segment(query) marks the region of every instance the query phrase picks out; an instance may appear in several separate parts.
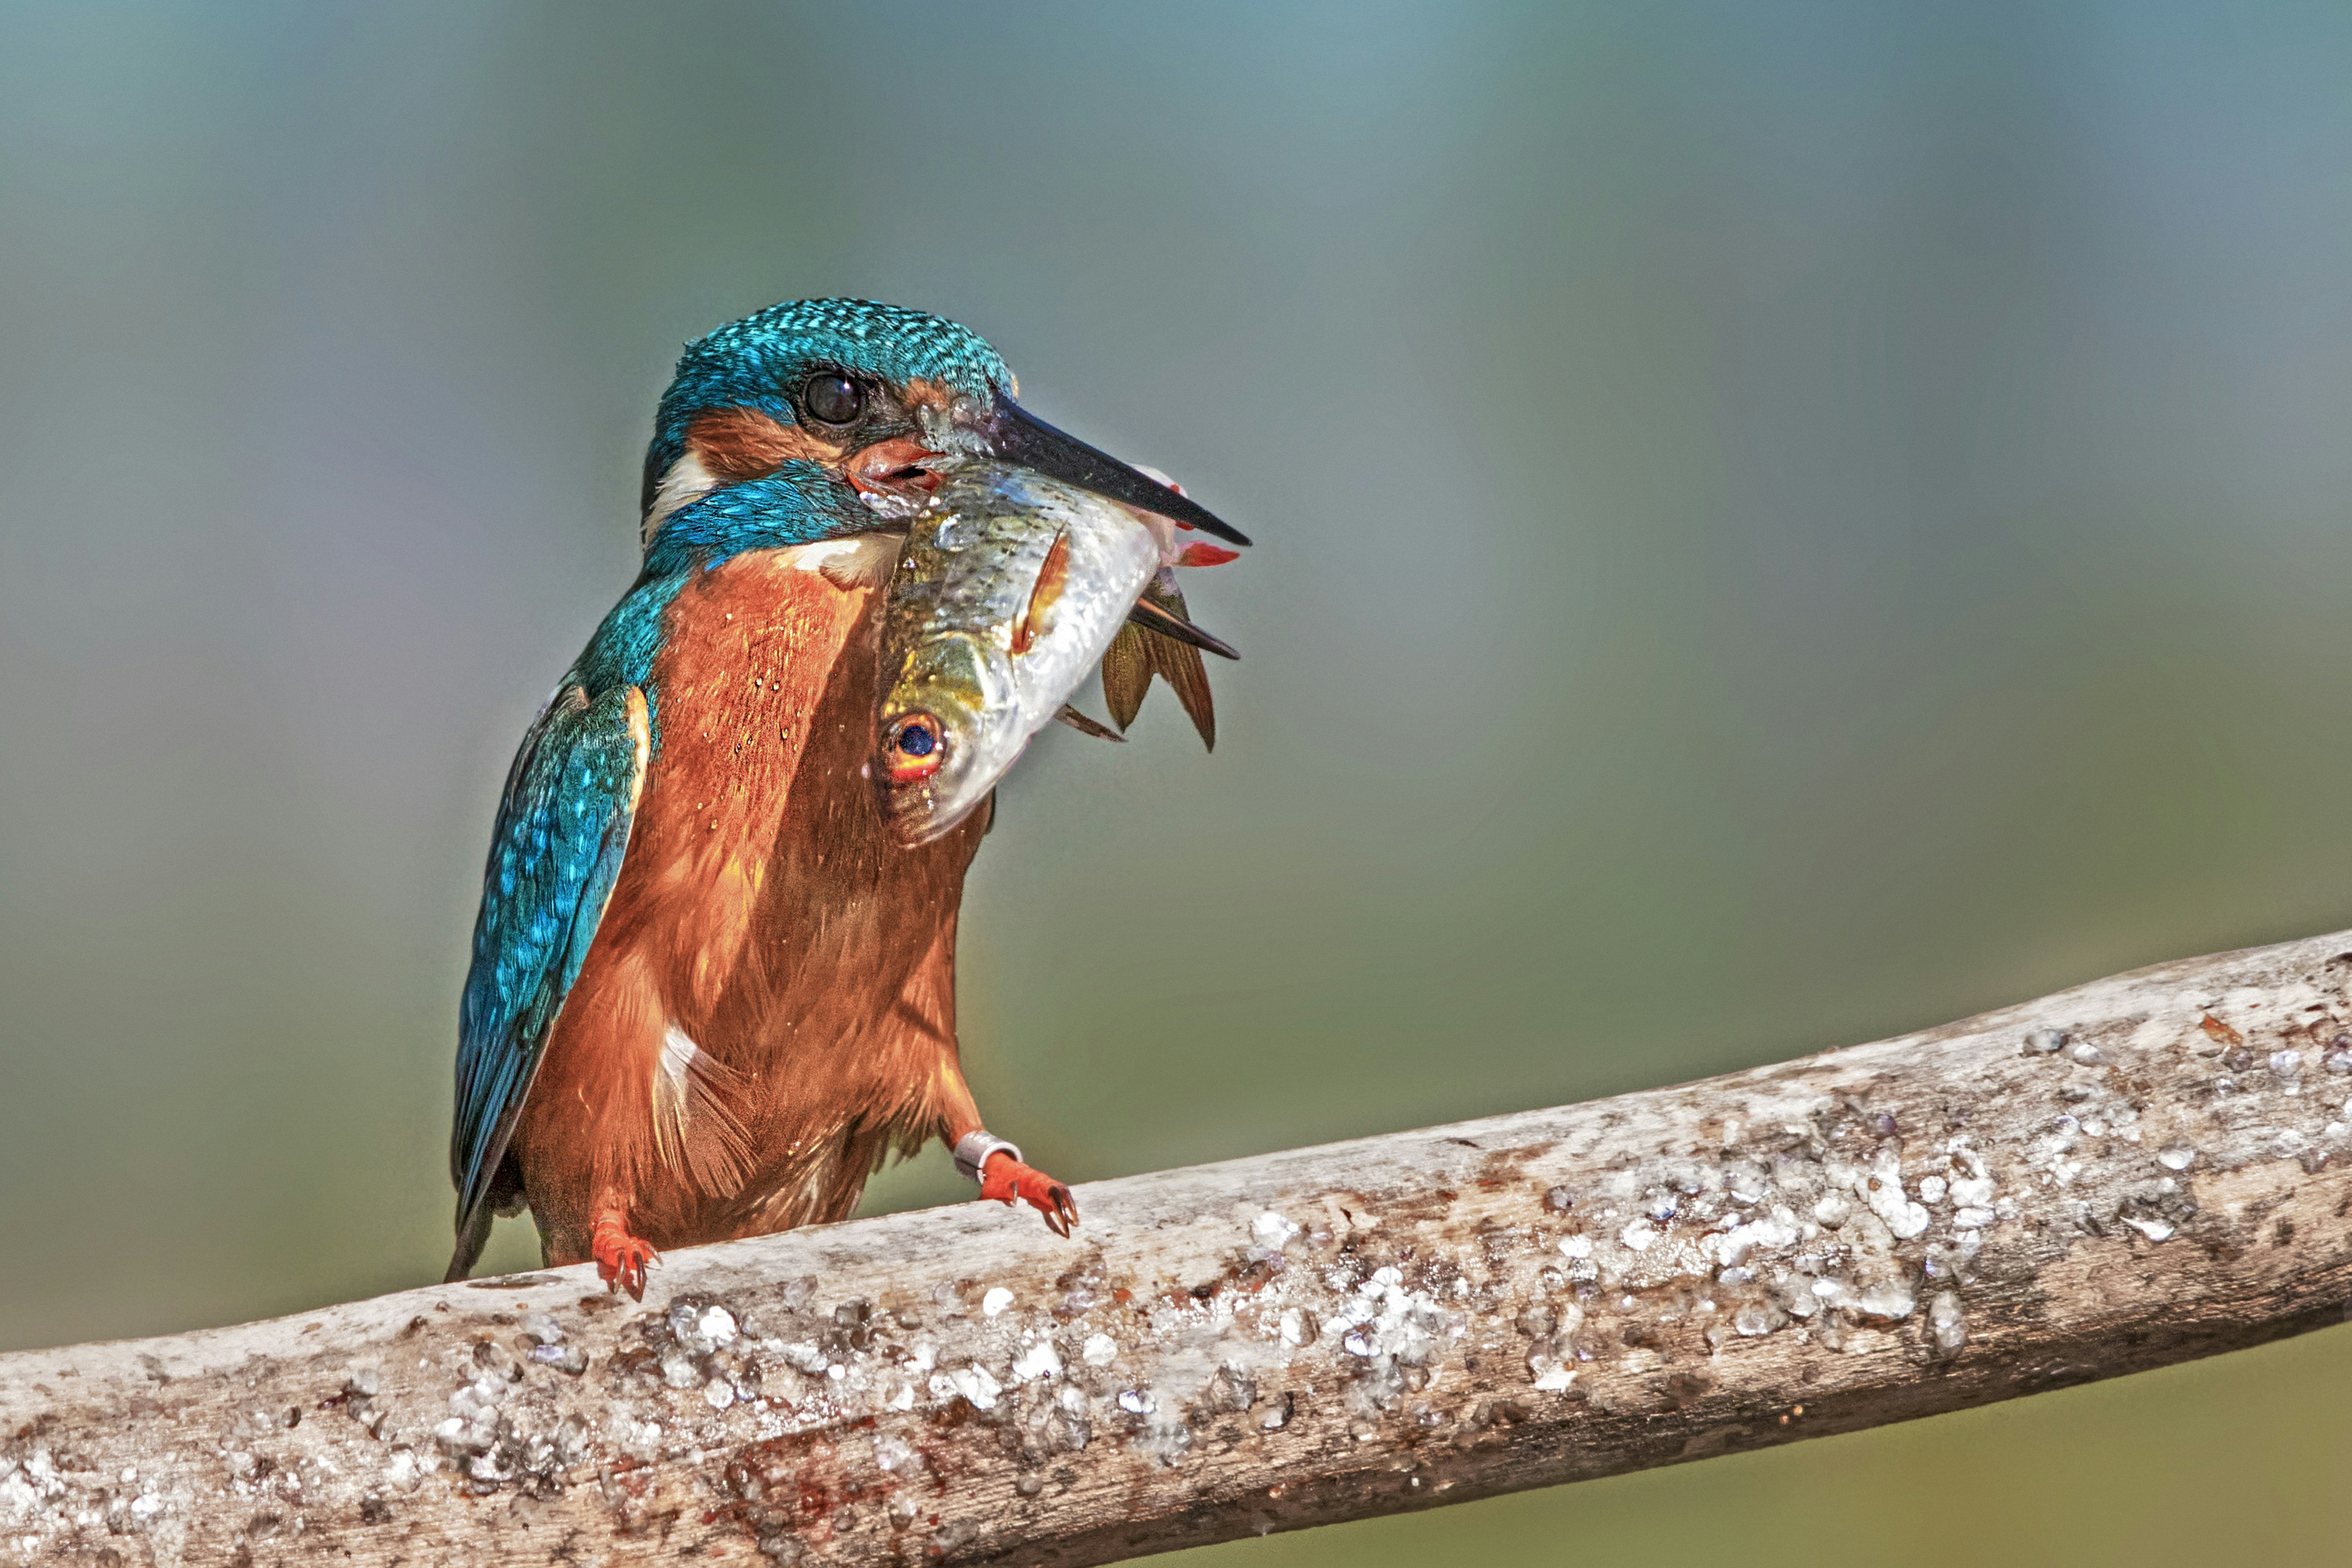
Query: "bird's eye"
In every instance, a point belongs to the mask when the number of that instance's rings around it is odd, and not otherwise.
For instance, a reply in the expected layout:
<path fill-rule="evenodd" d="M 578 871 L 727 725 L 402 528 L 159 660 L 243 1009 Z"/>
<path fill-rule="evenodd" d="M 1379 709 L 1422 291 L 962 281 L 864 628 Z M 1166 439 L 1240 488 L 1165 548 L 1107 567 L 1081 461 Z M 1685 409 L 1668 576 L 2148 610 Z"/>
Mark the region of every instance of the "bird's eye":
<path fill-rule="evenodd" d="M 863 387 L 848 377 L 835 372 L 822 372 L 811 376 L 803 385 L 802 399 L 803 410 L 814 420 L 829 425 L 846 425 L 856 420 L 862 410 L 865 398 Z"/>

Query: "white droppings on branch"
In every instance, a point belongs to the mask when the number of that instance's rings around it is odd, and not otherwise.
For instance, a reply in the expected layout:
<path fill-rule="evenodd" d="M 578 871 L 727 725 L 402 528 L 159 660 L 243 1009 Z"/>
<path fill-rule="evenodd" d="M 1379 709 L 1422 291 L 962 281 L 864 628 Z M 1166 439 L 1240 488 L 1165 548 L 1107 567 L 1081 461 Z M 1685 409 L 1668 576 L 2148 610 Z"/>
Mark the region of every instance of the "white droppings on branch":
<path fill-rule="evenodd" d="M 1388 1511 L 1874 1424 L 2183 1358 L 2338 1320 L 2352 1286 L 2347 942 L 2326 939 L 2126 975 L 1957 1026 L 1675 1089 L 1088 1187 L 1079 1238 L 1064 1242 L 998 1206 L 973 1205 L 675 1254 L 643 1308 L 601 1294 L 578 1268 L 417 1291 L 243 1329 L 0 1357 L 0 1553 L 26 1563 L 620 1563 L 660 1552 L 761 1564 L 911 1559 L 1080 1564 L 1260 1531 Z"/>

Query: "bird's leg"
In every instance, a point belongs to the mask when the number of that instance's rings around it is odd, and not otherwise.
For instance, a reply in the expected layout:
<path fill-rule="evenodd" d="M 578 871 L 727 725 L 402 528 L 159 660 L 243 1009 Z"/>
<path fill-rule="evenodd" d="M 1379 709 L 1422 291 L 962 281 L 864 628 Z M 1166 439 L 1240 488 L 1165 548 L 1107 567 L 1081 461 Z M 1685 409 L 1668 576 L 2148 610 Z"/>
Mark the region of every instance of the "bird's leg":
<path fill-rule="evenodd" d="M 1069 1186 L 1024 1163 L 1016 1146 L 981 1129 L 974 1129 L 955 1142 L 953 1153 L 958 1171 L 980 1182 L 982 1197 L 1013 1205 L 1017 1199 L 1039 1211 L 1051 1231 L 1066 1238 L 1078 1218 Z"/>
<path fill-rule="evenodd" d="M 651 1245 L 630 1233 L 625 1211 L 617 1206 L 600 1207 L 591 1228 L 591 1251 L 600 1277 L 614 1292 L 625 1289 L 634 1300 L 642 1301 L 648 1268 L 658 1262 L 658 1256 Z"/>
<path fill-rule="evenodd" d="M 1042 1214 L 1050 1230 L 1066 1238 L 1078 1220 L 1074 1197 L 1069 1187 L 1003 1152 L 998 1150 L 983 1171 L 981 1196 L 1012 1205 L 1018 1198 Z"/>
<path fill-rule="evenodd" d="M 981 1196 L 1011 1205 L 1022 1201 L 1038 1211 L 1055 1234 L 1067 1237 L 1077 1219 L 1074 1197 L 1067 1185 L 1024 1163 L 1018 1147 L 985 1130 L 969 1087 L 951 1057 L 937 1079 L 937 1112 L 959 1173 L 981 1184 Z"/>

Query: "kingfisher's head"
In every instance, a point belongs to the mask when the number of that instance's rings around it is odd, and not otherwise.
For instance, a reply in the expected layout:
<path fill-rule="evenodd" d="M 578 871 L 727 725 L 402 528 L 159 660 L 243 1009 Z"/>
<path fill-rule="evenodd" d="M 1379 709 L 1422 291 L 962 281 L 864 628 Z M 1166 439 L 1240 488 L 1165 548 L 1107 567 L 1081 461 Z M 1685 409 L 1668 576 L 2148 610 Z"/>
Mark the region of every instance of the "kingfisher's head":
<path fill-rule="evenodd" d="M 1248 541 L 1176 490 L 1027 415 L 1014 401 L 1015 380 L 993 348 L 965 327 L 928 313 L 863 300 L 835 299 L 785 302 L 729 324 L 688 344 L 659 406 L 641 496 L 644 539 L 648 547 L 675 518 L 706 511 L 754 519 L 770 504 L 831 520 L 827 531 L 842 532 L 905 517 L 938 480 L 930 466 L 959 453 L 1010 462 L 1237 543 Z"/>

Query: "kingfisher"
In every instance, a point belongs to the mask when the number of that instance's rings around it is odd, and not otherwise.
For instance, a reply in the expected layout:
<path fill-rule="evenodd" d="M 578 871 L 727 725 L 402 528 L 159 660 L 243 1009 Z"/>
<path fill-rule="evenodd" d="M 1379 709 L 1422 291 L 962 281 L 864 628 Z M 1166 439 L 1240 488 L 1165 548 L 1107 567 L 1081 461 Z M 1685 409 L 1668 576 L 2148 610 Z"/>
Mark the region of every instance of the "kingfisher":
<path fill-rule="evenodd" d="M 639 1299 L 660 1250 L 845 1218 L 881 1161 L 940 1137 L 983 1197 L 1032 1206 L 1058 1235 L 1077 1220 L 1071 1192 L 986 1128 L 960 1066 L 954 1009 L 954 946 L 963 879 L 993 805 L 932 843 L 904 848 L 887 832 L 868 768 L 877 695 L 877 613 L 908 514 L 954 451 L 1013 464 L 1239 545 L 1249 542 L 1185 494 L 1029 415 L 999 353 L 967 328 L 928 313 L 857 300 L 783 302 L 688 343 L 657 409 L 640 492 L 643 567 L 526 731 L 499 800 L 461 1005 L 450 1168 L 458 1194 L 450 1282 L 467 1276 L 497 1215 L 530 1210 L 548 1265 L 593 1261 L 606 1284 Z"/>

